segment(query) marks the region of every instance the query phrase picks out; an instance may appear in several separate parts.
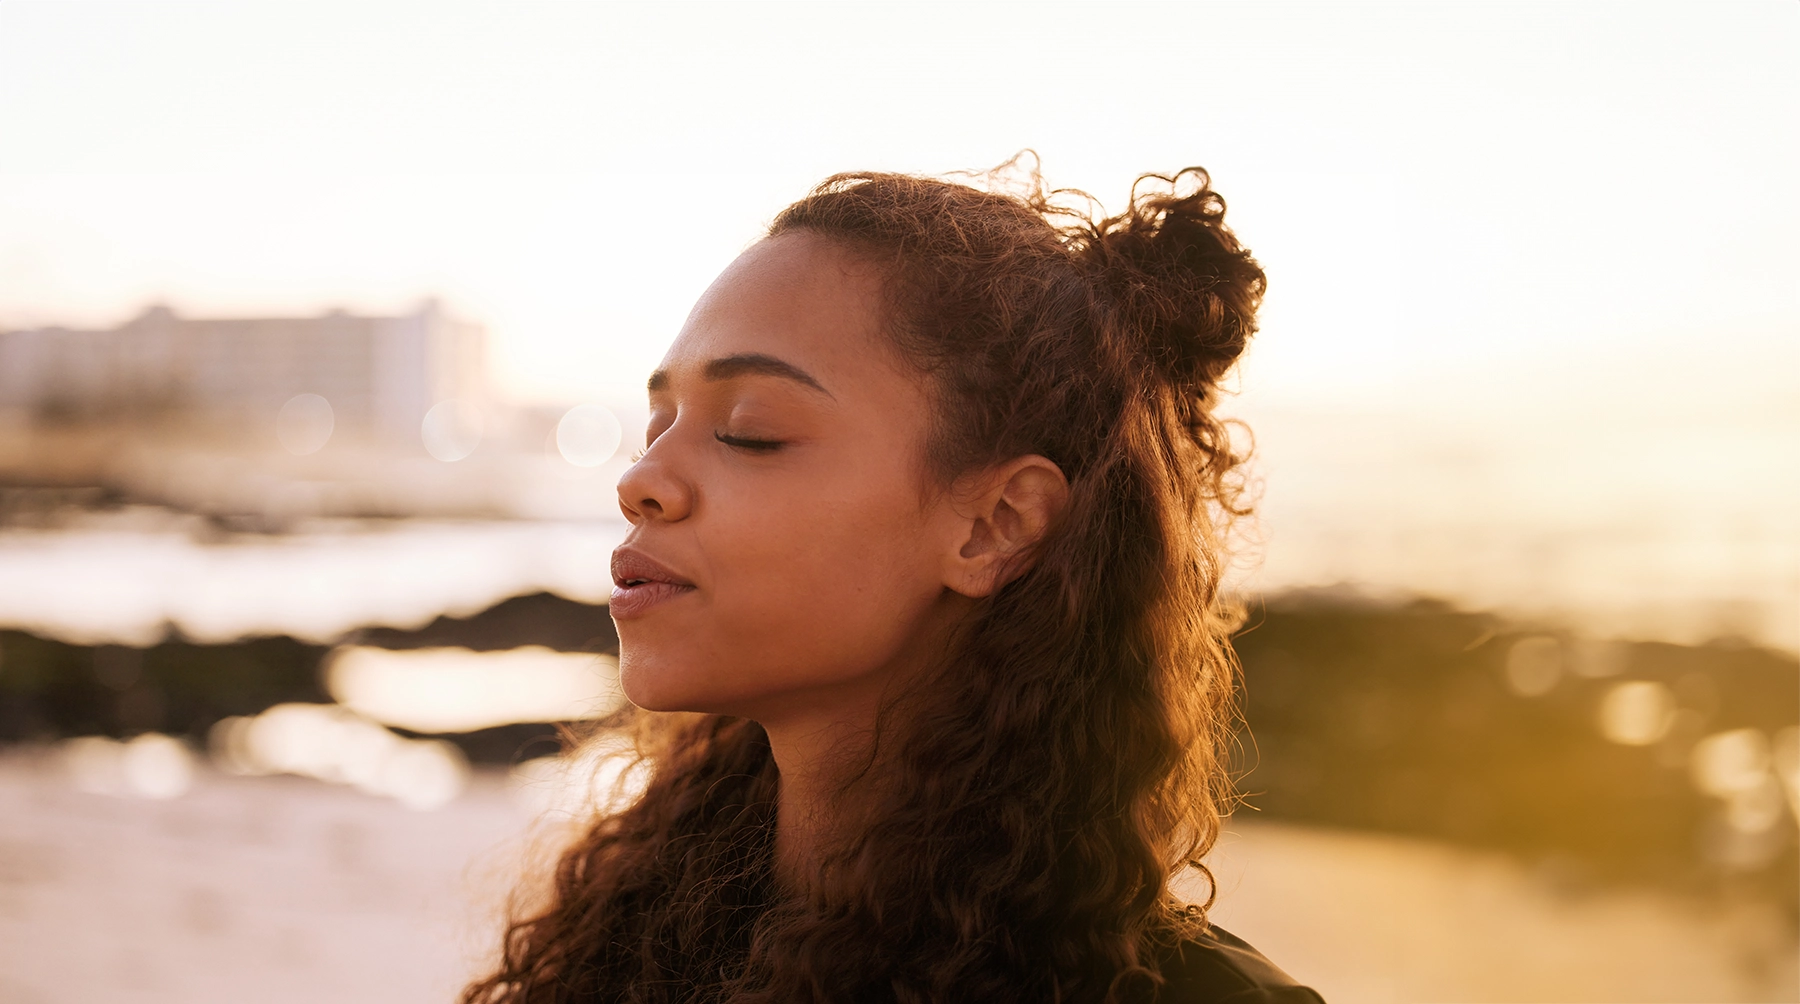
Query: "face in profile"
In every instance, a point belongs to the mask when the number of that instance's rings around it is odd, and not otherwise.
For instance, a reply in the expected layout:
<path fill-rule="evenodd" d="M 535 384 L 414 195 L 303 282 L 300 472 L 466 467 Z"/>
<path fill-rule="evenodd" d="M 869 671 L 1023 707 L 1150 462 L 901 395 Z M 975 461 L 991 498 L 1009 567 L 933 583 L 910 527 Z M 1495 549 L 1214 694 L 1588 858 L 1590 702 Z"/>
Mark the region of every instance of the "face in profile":
<path fill-rule="evenodd" d="M 621 678 L 626 693 L 640 708 L 740 715 L 764 722 L 880 691 L 899 667 L 916 660 L 920 625 L 957 600 L 946 589 L 946 555 L 957 554 L 958 517 L 929 486 L 923 457 L 931 412 L 927 383 L 896 354 L 880 327 L 880 281 L 874 270 L 820 236 L 795 231 L 756 244 L 726 270 L 700 300 L 650 383 L 646 451 L 619 483 L 620 504 L 633 529 L 615 557 L 613 611 L 621 641 Z"/>

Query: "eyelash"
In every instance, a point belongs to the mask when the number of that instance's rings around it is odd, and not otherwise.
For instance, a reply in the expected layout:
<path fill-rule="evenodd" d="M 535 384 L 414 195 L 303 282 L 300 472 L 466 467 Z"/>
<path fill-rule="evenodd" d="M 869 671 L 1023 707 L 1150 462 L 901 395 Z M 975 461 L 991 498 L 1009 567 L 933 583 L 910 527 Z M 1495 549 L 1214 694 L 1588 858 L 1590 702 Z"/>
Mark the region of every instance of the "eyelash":
<path fill-rule="evenodd" d="M 770 440 L 761 440 L 730 436 L 723 433 L 715 433 L 715 439 L 721 443 L 730 447 L 758 453 L 767 453 L 776 451 L 783 447 L 785 442 Z M 634 451 L 629 457 L 629 463 L 636 464 L 646 456 L 648 446 Z"/>
<path fill-rule="evenodd" d="M 751 439 L 739 437 L 729 436 L 723 433 L 715 433 L 715 439 L 721 443 L 730 447 L 756 453 L 769 453 L 780 449 L 785 444 L 780 441 Z"/>

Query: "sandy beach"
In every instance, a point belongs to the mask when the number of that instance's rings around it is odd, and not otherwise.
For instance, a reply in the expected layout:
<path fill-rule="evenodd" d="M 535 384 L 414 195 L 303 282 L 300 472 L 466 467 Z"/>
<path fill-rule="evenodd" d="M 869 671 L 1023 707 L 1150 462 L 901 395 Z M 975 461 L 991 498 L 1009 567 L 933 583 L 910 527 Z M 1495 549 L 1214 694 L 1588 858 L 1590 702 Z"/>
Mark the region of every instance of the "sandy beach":
<path fill-rule="evenodd" d="M 528 834 L 546 832 L 497 771 L 481 771 L 461 798 L 436 811 L 418 812 L 352 790 L 292 777 L 233 778 L 203 770 L 185 796 L 162 802 L 79 793 L 69 784 L 57 757 L 19 749 L 0 757 L 0 999 L 14 1004 L 362 1001 L 404 1004 L 448 1001 L 494 945 L 504 895 L 527 858 Z M 1800 999 L 1791 931 L 1776 913 L 1750 904 L 1698 903 L 1647 890 L 1570 890 L 1545 873 L 1505 858 L 1427 842 L 1236 820 L 1212 860 L 1222 888 L 1214 917 L 1336 1002 L 1491 1001 L 1739 1001 Z"/>

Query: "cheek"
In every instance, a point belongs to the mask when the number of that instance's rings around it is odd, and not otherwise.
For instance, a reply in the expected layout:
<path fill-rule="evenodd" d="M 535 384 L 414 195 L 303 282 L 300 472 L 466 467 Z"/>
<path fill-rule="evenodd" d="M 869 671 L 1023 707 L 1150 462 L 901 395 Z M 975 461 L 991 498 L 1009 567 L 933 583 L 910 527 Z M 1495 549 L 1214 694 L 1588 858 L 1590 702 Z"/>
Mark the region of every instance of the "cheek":
<path fill-rule="evenodd" d="M 913 503 L 916 486 L 883 483 L 856 491 L 798 493 L 784 498 L 734 499 L 716 496 L 706 529 L 696 531 L 709 587 L 686 608 L 621 624 L 621 682 L 633 702 L 652 710 L 687 710 L 742 714 L 752 702 L 879 673 L 895 659 L 924 613 L 941 592 L 924 522 Z"/>

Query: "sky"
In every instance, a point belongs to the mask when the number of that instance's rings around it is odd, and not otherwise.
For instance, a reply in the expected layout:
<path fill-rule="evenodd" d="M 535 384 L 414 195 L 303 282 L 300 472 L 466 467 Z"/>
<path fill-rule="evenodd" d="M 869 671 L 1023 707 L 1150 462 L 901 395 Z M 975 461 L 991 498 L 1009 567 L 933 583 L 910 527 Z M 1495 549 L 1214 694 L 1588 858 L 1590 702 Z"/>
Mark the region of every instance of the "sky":
<path fill-rule="evenodd" d="M 0 2 L 0 326 L 113 324 L 158 301 L 195 316 L 401 310 L 430 295 L 490 327 L 497 388 L 516 400 L 601 401 L 628 412 L 694 299 L 780 208 L 835 170 L 979 170 L 1034 148 L 1051 183 L 1085 189 L 1117 209 L 1136 174 L 1203 164 L 1230 205 L 1228 219 L 1271 275 L 1263 328 L 1240 375 L 1239 409 L 1259 429 L 1275 540 L 1344 533 L 1344 520 L 1466 526 L 1431 549 L 1516 548 L 1503 524 L 1552 542 L 1626 523 L 1665 558 L 1683 533 L 1732 543 L 1730 602 L 1800 606 L 1800 243 L 1800 3 L 1066 3 L 1062 4 L 124 3 Z M 1302 579 L 1340 574 L 1311 546 L 1267 555 L 1270 568 L 1306 564 Z M 1627 560 L 1598 575 L 1614 584 L 1652 574 Z M 1668 558 L 1651 577 L 1689 577 L 1694 565 Z M 1365 570 L 1382 560 L 1352 547 L 1339 562 Z"/>
<path fill-rule="evenodd" d="M 1753 344 L 1791 338 L 1800 313 L 1800 188 L 1800 68 L 1800 5 L 1786 4 L 693 4 L 102 3 L 0 3 L 0 324 L 111 323 L 158 299 L 197 315 L 349 308 L 391 311 L 433 294 L 493 328 L 497 377 L 514 396 L 633 397 L 700 290 L 778 209 L 831 171 L 870 168 L 937 172 L 990 166 L 1033 147 L 1053 183 L 1083 188 L 1116 207 L 1135 174 L 1204 164 L 1232 206 L 1230 218 L 1272 274 L 1258 379 L 1286 394 L 1343 393 L 1347 376 L 1400 384 L 1445 369 L 1697 337 Z"/>

